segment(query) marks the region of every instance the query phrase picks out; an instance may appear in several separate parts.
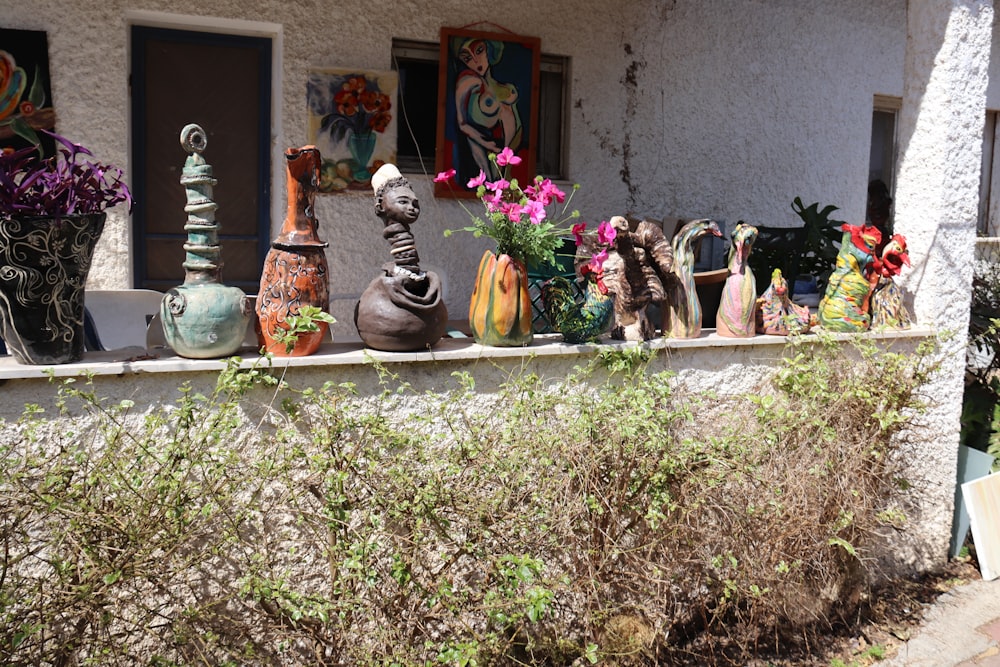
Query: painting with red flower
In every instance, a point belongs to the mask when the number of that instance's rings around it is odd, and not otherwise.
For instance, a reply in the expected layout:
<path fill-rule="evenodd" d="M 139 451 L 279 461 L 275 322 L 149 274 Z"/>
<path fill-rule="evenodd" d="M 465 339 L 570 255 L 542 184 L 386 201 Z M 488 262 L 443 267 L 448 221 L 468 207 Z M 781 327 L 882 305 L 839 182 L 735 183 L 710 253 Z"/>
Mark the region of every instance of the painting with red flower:
<path fill-rule="evenodd" d="M 398 84 L 398 73 L 394 71 L 376 71 L 337 69 L 317 69 L 309 71 L 307 82 L 308 128 L 308 141 L 319 149 L 323 160 L 321 175 L 320 192 L 329 193 L 352 191 L 364 191 L 370 195 L 371 175 L 384 163 L 396 161 L 396 100 Z"/>
<path fill-rule="evenodd" d="M 451 183 L 436 183 L 435 195 L 475 198 L 477 187 L 471 184 L 481 172 L 488 181 L 497 181 L 496 163 L 489 158 L 508 148 L 520 161 L 512 163 L 511 177 L 528 184 L 534 176 L 536 150 L 540 53 L 539 38 L 455 28 L 441 28 L 438 100 L 439 104 L 436 154 L 436 172 L 455 170 L 456 176 Z"/>
<path fill-rule="evenodd" d="M 0 150 L 14 150 L 41 143 L 45 155 L 53 155 L 56 149 L 51 138 L 38 130 L 55 131 L 55 112 L 52 105 L 48 59 L 47 34 L 43 31 L 0 29 Z"/>

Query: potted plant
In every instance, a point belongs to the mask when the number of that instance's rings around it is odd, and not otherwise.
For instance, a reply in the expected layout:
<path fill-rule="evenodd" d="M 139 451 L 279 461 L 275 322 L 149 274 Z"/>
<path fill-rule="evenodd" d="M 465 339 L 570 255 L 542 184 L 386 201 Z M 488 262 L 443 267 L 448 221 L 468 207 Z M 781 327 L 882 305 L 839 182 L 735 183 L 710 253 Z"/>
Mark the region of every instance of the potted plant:
<path fill-rule="evenodd" d="M 497 346 L 521 346 L 529 344 L 533 337 L 533 314 L 528 282 L 528 265 L 535 270 L 545 266 L 558 267 L 558 252 L 568 238 L 575 238 L 577 246 L 581 246 L 585 223 L 569 224 L 580 215 L 577 210 L 569 211 L 569 199 L 551 180 L 536 176 L 530 185 L 522 189 L 516 180 L 507 180 L 508 168 L 522 162 L 508 146 L 498 154 L 490 154 L 489 158 L 503 176 L 494 181 L 488 181 L 484 170 L 468 182 L 468 188 L 477 188 L 477 194 L 484 206 L 484 215 L 475 215 L 466 209 L 474 224 L 461 229 L 477 236 L 488 236 L 496 242 L 497 252 L 487 250 L 481 260 L 470 305 L 470 326 L 475 340 L 481 344 Z M 590 261 L 593 273 L 599 273 L 608 249 L 602 248 Z M 452 169 L 438 174 L 434 181 L 445 183 L 453 180 L 456 171 Z M 562 203 L 556 218 L 550 217 L 548 206 Z"/>
<path fill-rule="evenodd" d="M 119 168 L 88 159 L 93 156 L 89 150 L 54 133 L 48 133 L 58 144 L 56 155 L 44 158 L 34 146 L 0 155 L 0 335 L 17 362 L 27 364 L 53 364 L 79 361 L 83 352 L 84 290 L 94 249 L 105 224 L 107 208 L 125 202 L 131 211 L 132 198 Z"/>

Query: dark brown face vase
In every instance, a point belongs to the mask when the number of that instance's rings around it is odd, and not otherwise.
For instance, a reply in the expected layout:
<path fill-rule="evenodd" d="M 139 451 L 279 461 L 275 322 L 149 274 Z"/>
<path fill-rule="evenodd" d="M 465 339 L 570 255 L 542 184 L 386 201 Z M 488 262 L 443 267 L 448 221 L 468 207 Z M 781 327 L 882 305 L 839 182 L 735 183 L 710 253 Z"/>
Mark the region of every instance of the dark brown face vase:
<path fill-rule="evenodd" d="M 297 316 L 302 306 L 315 306 L 325 312 L 329 310 L 329 273 L 325 249 L 328 244 L 320 240 L 313 205 L 319 182 L 321 159 L 319 151 L 313 146 L 286 150 L 288 211 L 280 233 L 274 241 L 264 263 L 260 288 L 255 307 L 259 322 L 259 344 L 268 352 L 278 356 L 306 356 L 316 352 L 329 330 L 327 322 L 317 322 L 319 331 L 300 334 L 291 351 L 280 338 L 290 327 L 286 321 L 289 316 Z"/>
<path fill-rule="evenodd" d="M 393 165 L 383 165 L 372 178 L 376 202 L 375 209 L 384 226 L 383 236 L 389 243 L 393 262 L 384 266 L 382 274 L 373 280 L 363 294 L 355 309 L 355 324 L 362 340 L 369 348 L 390 351 L 414 351 L 429 348 L 444 335 L 448 316 L 442 297 L 441 281 L 435 273 L 422 271 L 410 225 L 417 221 L 420 211 L 419 202 L 412 188 Z"/>

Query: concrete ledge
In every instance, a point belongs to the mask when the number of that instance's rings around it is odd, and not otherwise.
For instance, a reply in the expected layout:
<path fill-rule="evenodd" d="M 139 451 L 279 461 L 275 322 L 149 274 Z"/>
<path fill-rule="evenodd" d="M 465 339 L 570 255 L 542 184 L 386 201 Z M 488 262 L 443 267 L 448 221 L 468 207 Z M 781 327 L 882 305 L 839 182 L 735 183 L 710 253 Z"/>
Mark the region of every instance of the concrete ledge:
<path fill-rule="evenodd" d="M 530 346 L 515 348 L 481 346 L 467 338 L 444 338 L 430 350 L 417 352 L 384 352 L 365 348 L 359 343 L 328 343 L 323 345 L 318 353 L 307 357 L 273 358 L 270 364 L 276 368 L 363 365 L 375 360 L 384 363 L 421 363 L 425 362 L 537 357 L 590 356 L 607 347 L 628 347 L 638 344 L 605 339 L 599 344 L 573 345 L 560 342 L 560 334 L 538 334 Z M 168 349 L 149 349 L 134 347 L 114 351 L 86 353 L 82 362 L 49 366 L 20 365 L 11 357 L 0 358 L 0 380 L 77 376 L 81 374 L 112 375 L 217 371 L 226 363 L 226 359 L 197 360 L 180 357 Z M 744 339 L 728 338 L 717 335 L 714 329 L 708 329 L 695 339 L 654 339 L 644 344 L 653 350 L 693 350 L 710 348 L 741 349 L 760 347 L 774 348 L 784 346 L 788 339 L 782 336 L 760 336 Z M 936 334 L 932 327 L 913 327 L 902 331 L 869 332 L 862 334 L 832 334 L 836 340 L 849 340 L 857 336 L 881 340 L 930 338 Z M 260 356 L 255 348 L 247 347 L 241 350 L 241 367 L 249 368 L 259 363 Z M 807 334 L 802 340 L 818 339 L 815 334 Z"/>

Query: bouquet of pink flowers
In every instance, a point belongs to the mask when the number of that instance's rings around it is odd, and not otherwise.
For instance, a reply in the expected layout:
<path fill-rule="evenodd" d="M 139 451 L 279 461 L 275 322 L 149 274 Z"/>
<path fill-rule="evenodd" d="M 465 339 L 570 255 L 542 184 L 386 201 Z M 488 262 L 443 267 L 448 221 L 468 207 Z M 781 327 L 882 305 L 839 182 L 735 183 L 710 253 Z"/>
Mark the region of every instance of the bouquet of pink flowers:
<path fill-rule="evenodd" d="M 506 180 L 507 166 L 519 164 L 521 160 L 508 146 L 498 154 L 490 154 L 489 158 L 498 168 L 502 175 L 497 181 L 487 181 L 484 171 L 468 182 L 468 188 L 477 188 L 477 195 L 484 205 L 484 215 L 476 215 L 466 209 L 474 224 L 459 230 L 491 238 L 497 243 L 497 254 L 506 254 L 522 261 L 529 266 L 540 267 L 545 264 L 555 265 L 557 251 L 566 239 L 573 237 L 579 247 L 586 232 L 586 223 L 571 224 L 572 220 L 579 218 L 579 211 L 568 209 L 571 199 L 549 179 L 536 176 L 532 184 L 522 189 L 516 179 Z M 608 222 L 602 222 L 597 229 L 599 250 L 590 261 L 594 273 L 599 273 L 609 247 L 615 236 L 615 231 Z M 439 182 L 450 182 L 457 173 L 452 169 L 438 174 L 434 181 Z M 557 208 L 555 215 L 550 214 L 549 207 Z M 447 230 L 444 235 L 449 236 L 453 230 Z M 574 185 L 573 192 L 580 186 Z"/>

